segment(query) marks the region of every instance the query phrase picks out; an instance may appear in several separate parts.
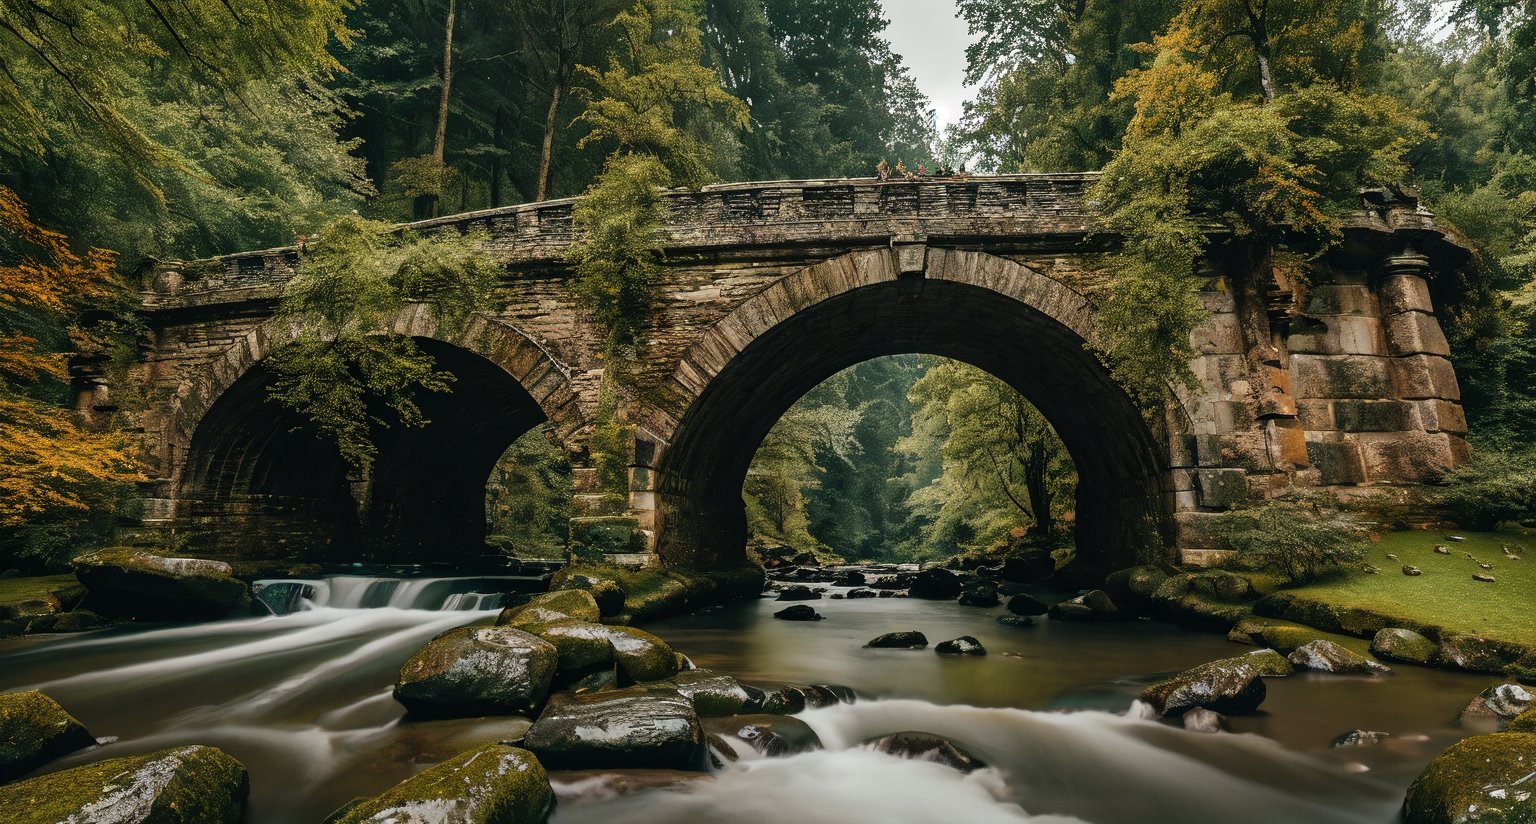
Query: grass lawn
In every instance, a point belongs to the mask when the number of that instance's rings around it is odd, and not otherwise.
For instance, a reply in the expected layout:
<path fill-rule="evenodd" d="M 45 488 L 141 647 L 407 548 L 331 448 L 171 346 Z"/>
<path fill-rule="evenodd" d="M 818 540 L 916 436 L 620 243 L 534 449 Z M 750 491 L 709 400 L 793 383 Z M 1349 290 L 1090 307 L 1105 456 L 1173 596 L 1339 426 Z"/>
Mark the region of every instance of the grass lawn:
<path fill-rule="evenodd" d="M 1383 571 L 1379 574 L 1352 574 L 1332 576 L 1304 586 L 1279 588 L 1275 590 L 1342 606 L 1362 608 L 1431 625 L 1536 647 L 1536 534 L 1519 531 L 1490 532 L 1414 531 L 1388 533 L 1367 549 L 1367 561 Z M 1502 544 L 1527 546 L 1523 560 L 1507 560 L 1500 549 Z M 1422 576 L 1410 577 L 1400 573 L 1405 563 L 1423 570 Z M 1471 576 L 1477 572 L 1496 576 L 1496 583 L 1476 582 Z M 1433 549 L 1437 543 L 1451 548 L 1451 555 L 1436 554 Z M 1465 541 L 1453 542 L 1445 539 L 1450 535 L 1465 536 Z M 1493 570 L 1482 570 L 1476 561 L 1492 564 Z M 1386 558 L 1389 553 L 1397 556 L 1398 560 Z"/>

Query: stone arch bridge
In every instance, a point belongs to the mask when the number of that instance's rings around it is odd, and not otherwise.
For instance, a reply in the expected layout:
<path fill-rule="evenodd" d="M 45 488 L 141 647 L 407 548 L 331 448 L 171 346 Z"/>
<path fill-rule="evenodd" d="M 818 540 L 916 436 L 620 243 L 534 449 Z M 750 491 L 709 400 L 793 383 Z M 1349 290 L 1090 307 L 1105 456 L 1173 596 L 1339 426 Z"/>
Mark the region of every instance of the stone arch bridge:
<path fill-rule="evenodd" d="M 746 533 L 741 487 L 751 456 L 767 431 L 800 395 L 844 367 L 878 356 L 917 352 L 957 358 L 991 372 L 1024 393 L 1058 429 L 1080 470 L 1077 517 L 1080 556 L 1108 563 L 1163 553 L 1192 560 L 1222 548 L 1203 526 L 1242 496 L 1317 486 L 1342 496 L 1384 489 L 1400 495 L 1464 459 L 1466 424 L 1430 284 L 1468 256 L 1410 197 L 1368 191 L 1342 242 L 1318 263 L 1306 290 L 1230 277 L 1216 255 L 1197 275 L 1208 314 L 1194 334 L 1199 385 L 1149 423 L 1086 346 L 1115 237 L 1096 229 L 1081 200 L 1093 174 L 1054 174 L 911 181 L 835 180 L 729 184 L 667 193 L 666 266 L 655 290 L 659 305 L 620 415 L 635 428 L 626 494 L 603 494 L 587 451 L 603 371 L 602 336 L 578 302 L 562 257 L 572 239 L 572 200 L 494 209 L 413 224 L 417 231 L 486 229 L 508 268 L 492 298 L 462 331 L 444 334 L 425 307 L 410 307 L 393 322 L 459 378 L 452 393 L 424 398 L 429 427 L 384 432 L 375 473 L 366 485 L 351 479 L 335 450 L 303 433 L 294 417 L 266 399 L 265 357 L 294 336 L 271 315 L 298 258 L 291 247 L 159 265 L 147 276 L 141 306 L 154 340 L 142 373 L 149 403 L 138 416 L 148 467 L 144 526 L 179 531 L 199 553 L 249 559 L 318 557 L 329 545 L 369 539 L 420 545 L 426 558 L 452 557 L 484 540 L 484 486 L 493 464 L 515 437 L 544 422 L 572 457 L 578 522 L 629 525 L 666 563 L 722 565 L 741 559 Z M 85 405 L 111 409 L 110 387 L 93 383 L 82 395 Z"/>

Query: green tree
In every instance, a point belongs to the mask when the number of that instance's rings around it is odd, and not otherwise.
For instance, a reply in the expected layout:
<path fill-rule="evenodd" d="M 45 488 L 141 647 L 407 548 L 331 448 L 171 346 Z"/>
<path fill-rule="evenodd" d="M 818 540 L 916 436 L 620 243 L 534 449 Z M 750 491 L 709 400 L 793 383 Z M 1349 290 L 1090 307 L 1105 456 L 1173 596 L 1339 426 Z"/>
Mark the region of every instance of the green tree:
<path fill-rule="evenodd" d="M 406 336 L 388 331 L 395 316 L 408 302 L 430 303 L 441 327 L 451 332 L 480 304 L 503 269 L 498 258 L 483 250 L 485 236 L 395 234 L 388 226 L 352 216 L 331 223 L 286 288 L 277 316 L 300 330 L 299 339 L 273 353 L 265 362 L 275 377 L 269 391 L 274 399 L 303 415 L 318 432 L 336 442 L 341 453 L 359 475 L 367 477 L 376 453 L 372 430 L 396 424 L 411 427 L 427 424 L 414 398 L 421 391 L 448 392 L 454 376 L 437 369 L 434 360 Z"/>

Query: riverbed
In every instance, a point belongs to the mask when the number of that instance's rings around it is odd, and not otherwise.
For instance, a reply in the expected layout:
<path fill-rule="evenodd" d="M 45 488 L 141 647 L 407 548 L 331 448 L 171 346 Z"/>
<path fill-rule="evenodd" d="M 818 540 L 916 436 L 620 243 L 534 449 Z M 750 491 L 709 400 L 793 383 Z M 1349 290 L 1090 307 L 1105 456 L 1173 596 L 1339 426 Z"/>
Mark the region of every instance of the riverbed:
<path fill-rule="evenodd" d="M 647 626 L 701 666 L 756 684 L 829 683 L 854 687 L 862 701 L 802 714 L 827 745 L 826 751 L 728 766 L 713 783 L 682 792 L 644 794 L 595 804 L 562 806 L 554 820 L 560 823 L 901 821 L 1265 822 L 1389 824 L 1410 780 L 1447 744 L 1474 731 L 1455 726 L 1456 712 L 1496 678 L 1405 666 L 1384 677 L 1300 675 L 1270 680 L 1261 714 L 1230 719 L 1233 734 L 1200 734 L 1140 718 L 1132 701 L 1156 676 L 1247 650 L 1218 636 L 1151 621 L 1082 624 L 1040 620 L 1032 628 L 997 625 L 1004 610 L 905 598 L 812 601 L 826 621 L 788 622 L 771 618 L 784 604 L 763 597 Z M 389 691 L 400 664 L 424 642 L 445 629 L 494 616 L 480 600 L 459 592 L 439 599 L 367 598 L 323 598 L 292 614 L 188 626 L 123 627 L 82 635 L 0 640 L 0 690 L 40 687 L 99 735 L 119 740 L 47 766 L 53 769 L 189 743 L 215 744 L 246 764 L 251 773 L 250 824 L 318 822 L 350 798 L 376 794 L 415 772 L 482 742 L 519 738 L 528 722 L 514 717 L 407 723 Z M 948 736 L 991 766 L 969 776 L 924 762 L 906 762 L 857 747 L 864 740 L 907 729 Z M 985 657 L 938 656 L 931 650 L 864 649 L 874 635 L 908 628 L 924 632 L 932 643 L 971 634 L 989 650 Z M 1356 728 L 1392 733 L 1381 746 L 1329 749 L 1333 737 Z M 371 583 L 332 579 L 327 589 L 366 592 Z"/>

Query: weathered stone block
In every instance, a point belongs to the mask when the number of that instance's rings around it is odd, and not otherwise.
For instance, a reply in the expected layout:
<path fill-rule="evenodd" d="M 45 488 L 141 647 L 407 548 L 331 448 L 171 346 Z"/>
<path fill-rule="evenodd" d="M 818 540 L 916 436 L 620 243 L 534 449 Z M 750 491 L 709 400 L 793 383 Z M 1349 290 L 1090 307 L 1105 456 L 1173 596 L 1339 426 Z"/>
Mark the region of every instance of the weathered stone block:
<path fill-rule="evenodd" d="M 1352 315 L 1337 315 L 1318 318 L 1310 326 L 1312 330 L 1290 335 L 1287 340 L 1288 349 L 1294 353 L 1330 355 L 1349 354 L 1372 355 L 1381 353 L 1384 349 L 1381 320 L 1373 317 Z"/>
<path fill-rule="evenodd" d="M 1309 463 L 1319 471 L 1321 483 L 1329 485 L 1340 484 L 1349 485 L 1363 483 L 1367 478 L 1364 461 L 1357 445 L 1351 441 L 1322 441 L 1309 439 L 1306 443 Z"/>
<path fill-rule="evenodd" d="M 1202 354 L 1241 354 L 1247 350 L 1236 315 L 1228 314 L 1211 315 L 1199 324 L 1191 334 L 1191 342 L 1195 350 Z"/>
<path fill-rule="evenodd" d="M 1459 403 L 1438 399 L 1428 399 L 1414 402 L 1417 414 L 1417 426 L 1427 432 L 1446 432 L 1462 435 L 1468 433 L 1468 426 L 1464 410 Z"/>
<path fill-rule="evenodd" d="M 1433 313 L 1433 305 L 1428 285 L 1423 278 L 1413 275 L 1396 275 L 1383 278 L 1376 290 L 1383 316 L 1413 311 Z"/>
<path fill-rule="evenodd" d="M 1437 320 L 1433 315 L 1417 312 L 1407 312 L 1390 316 L 1387 320 L 1387 339 L 1391 353 L 1395 355 L 1428 354 L 1446 356 L 1451 355 L 1449 345 Z"/>
<path fill-rule="evenodd" d="M 1174 517 L 1176 529 L 1176 546 L 1186 549 L 1211 549 L 1218 550 L 1231 548 L 1215 531 L 1215 520 L 1221 513 L 1191 511 L 1176 513 Z"/>
<path fill-rule="evenodd" d="M 1337 429 L 1333 414 L 1333 406 L 1332 401 L 1323 399 L 1302 399 L 1297 402 L 1297 415 L 1304 428 L 1309 431 L 1332 431 Z"/>
<path fill-rule="evenodd" d="M 1310 291 L 1305 310 L 1308 315 L 1360 315 L 1373 316 L 1377 314 L 1377 304 L 1374 296 L 1368 287 L 1355 284 L 1315 284 Z"/>
<path fill-rule="evenodd" d="M 1233 401 L 1219 401 L 1212 403 L 1211 410 L 1217 433 L 1237 432 L 1252 429 L 1256 423 L 1256 417 L 1254 413 L 1254 405 L 1245 401 L 1237 400 Z"/>
<path fill-rule="evenodd" d="M 1443 356 L 1422 354 L 1393 359 L 1394 380 L 1397 396 L 1403 399 L 1431 399 L 1460 400 L 1459 386 L 1451 362 Z"/>
<path fill-rule="evenodd" d="M 1338 355 L 1330 356 L 1297 354 L 1292 357 L 1292 370 L 1295 377 L 1297 398 L 1363 398 L 1367 399 L 1392 397 L 1394 388 L 1391 358 L 1365 355 Z"/>
<path fill-rule="evenodd" d="M 1276 468 L 1301 468 L 1309 465 L 1309 455 L 1305 436 L 1306 432 L 1300 421 L 1292 418 L 1276 418 L 1266 422 L 1272 462 Z"/>
<path fill-rule="evenodd" d="M 1262 374 L 1265 384 L 1260 394 L 1255 411 L 1258 418 L 1292 417 L 1297 414 L 1296 400 L 1292 376 L 1289 370 L 1270 366 L 1261 366 Z"/>
<path fill-rule="evenodd" d="M 1391 435 L 1372 435 L 1362 436 L 1359 444 L 1368 480 L 1391 482 L 1425 482 L 1437 480 L 1442 474 L 1458 464 L 1458 445 L 1451 443 L 1462 439 L 1443 433 L 1429 433 L 1419 434 L 1395 433 Z"/>
<path fill-rule="evenodd" d="M 1202 469 L 1193 471 L 1198 504 L 1203 507 L 1219 509 L 1229 508 L 1247 497 L 1246 471 L 1241 469 Z"/>
<path fill-rule="evenodd" d="M 1361 400 L 1345 399 L 1332 402 L 1334 420 L 1339 430 L 1347 432 L 1394 432 L 1413 428 L 1412 406 L 1406 402 L 1391 400 Z"/>

